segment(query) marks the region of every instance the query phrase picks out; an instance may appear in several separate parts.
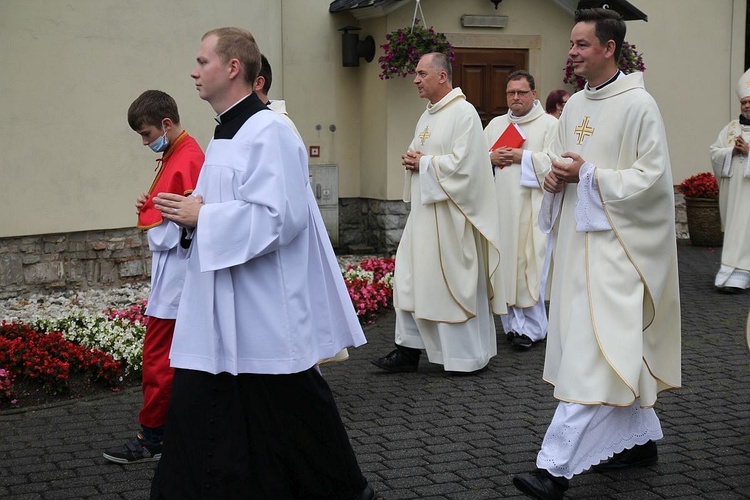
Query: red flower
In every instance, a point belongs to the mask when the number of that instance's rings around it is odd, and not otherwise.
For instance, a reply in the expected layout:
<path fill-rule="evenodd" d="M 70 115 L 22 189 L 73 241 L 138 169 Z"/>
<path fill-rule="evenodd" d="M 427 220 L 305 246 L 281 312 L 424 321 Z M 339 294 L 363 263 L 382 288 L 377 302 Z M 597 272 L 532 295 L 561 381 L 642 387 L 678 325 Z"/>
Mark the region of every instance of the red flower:
<path fill-rule="evenodd" d="M 0 327 L 0 367 L 4 367 L 10 373 L 12 378 L 23 377 L 39 381 L 47 392 L 54 394 L 67 391 L 69 374 L 74 373 L 86 373 L 90 381 L 99 381 L 111 386 L 116 385 L 121 373 L 120 363 L 115 361 L 111 355 L 95 349 L 91 349 L 65 340 L 60 332 L 41 333 L 22 323 L 11 323 L 1 322 Z"/>
<path fill-rule="evenodd" d="M 719 197 L 719 192 L 717 180 L 711 172 L 704 172 L 687 178 L 677 186 L 678 191 L 683 194 L 685 198 L 693 198 L 716 199 Z"/>

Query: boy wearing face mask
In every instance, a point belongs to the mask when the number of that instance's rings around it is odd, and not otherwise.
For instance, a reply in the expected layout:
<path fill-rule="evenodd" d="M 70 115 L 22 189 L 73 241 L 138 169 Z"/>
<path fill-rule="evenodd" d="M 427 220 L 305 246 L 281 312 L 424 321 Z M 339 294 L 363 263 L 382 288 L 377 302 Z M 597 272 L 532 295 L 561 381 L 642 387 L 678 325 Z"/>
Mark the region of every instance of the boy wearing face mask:
<path fill-rule="evenodd" d="M 186 195 L 192 193 L 204 160 L 204 154 L 197 142 L 181 127 L 177 106 L 173 98 L 161 91 L 149 90 L 140 95 L 128 108 L 128 122 L 131 128 L 141 136 L 143 144 L 162 156 L 157 159 L 156 175 L 149 191 L 139 196 L 135 204 L 138 216 L 137 227 L 147 232 L 147 237 L 152 256 L 151 290 L 146 311 L 148 318 L 143 349 L 142 387 L 144 400 L 139 416 L 141 430 L 122 447 L 105 451 L 102 455 L 108 460 L 123 464 L 160 459 L 165 420 L 173 376 L 169 355 L 187 262 L 176 255 L 182 229 L 176 223 L 162 218 L 161 212 L 154 207 L 153 197 L 164 192 Z"/>

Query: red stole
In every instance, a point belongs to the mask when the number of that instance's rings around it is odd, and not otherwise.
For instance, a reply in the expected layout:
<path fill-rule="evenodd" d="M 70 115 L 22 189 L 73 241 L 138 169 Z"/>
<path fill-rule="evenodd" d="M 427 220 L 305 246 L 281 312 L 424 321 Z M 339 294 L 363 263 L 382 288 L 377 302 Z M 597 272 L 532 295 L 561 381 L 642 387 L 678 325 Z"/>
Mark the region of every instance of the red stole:
<path fill-rule="evenodd" d="M 137 225 L 138 229 L 147 230 L 163 223 L 161 212 L 155 208 L 153 200 L 154 196 L 162 192 L 167 192 L 186 196 L 193 192 L 201 168 L 204 160 L 204 154 L 195 140 L 183 131 L 164 153 L 162 157 L 155 161 L 160 164 L 155 178 L 149 190 L 149 197 L 139 211 Z"/>

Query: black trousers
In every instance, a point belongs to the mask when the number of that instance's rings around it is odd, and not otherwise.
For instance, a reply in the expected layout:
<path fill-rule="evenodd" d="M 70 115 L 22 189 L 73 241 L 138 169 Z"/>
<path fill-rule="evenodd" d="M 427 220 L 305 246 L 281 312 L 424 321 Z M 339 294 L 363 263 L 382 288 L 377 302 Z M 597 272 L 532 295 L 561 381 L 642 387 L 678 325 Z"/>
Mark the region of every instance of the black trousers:
<path fill-rule="evenodd" d="M 219 499 L 224 500 L 289 500 L 293 499 L 348 500 L 357 498 L 367 484 L 358 465 L 329 387 L 318 371 L 313 368 L 300 373 L 285 375 L 242 374 L 235 376 L 225 373 L 216 375 L 176 368 L 167 418 L 163 452 L 152 483 L 151 500 Z"/>

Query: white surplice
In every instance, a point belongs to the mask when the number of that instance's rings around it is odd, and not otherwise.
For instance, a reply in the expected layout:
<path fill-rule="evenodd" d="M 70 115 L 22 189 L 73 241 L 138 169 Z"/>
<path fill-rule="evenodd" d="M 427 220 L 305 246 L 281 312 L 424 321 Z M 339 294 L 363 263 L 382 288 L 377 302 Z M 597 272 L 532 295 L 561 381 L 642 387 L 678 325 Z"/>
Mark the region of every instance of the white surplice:
<path fill-rule="evenodd" d="M 321 359 L 332 357 L 343 348 L 366 343 L 309 184 L 306 150 L 301 141 L 275 112 L 260 111 L 247 120 L 232 139 L 213 139 L 207 149 L 205 162 L 194 193 L 203 196 L 204 202 L 187 256 L 188 268 L 170 356 L 173 367 L 217 373 L 289 374 L 308 369 Z"/>

